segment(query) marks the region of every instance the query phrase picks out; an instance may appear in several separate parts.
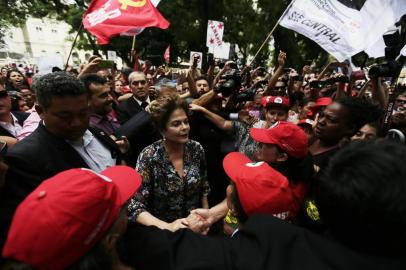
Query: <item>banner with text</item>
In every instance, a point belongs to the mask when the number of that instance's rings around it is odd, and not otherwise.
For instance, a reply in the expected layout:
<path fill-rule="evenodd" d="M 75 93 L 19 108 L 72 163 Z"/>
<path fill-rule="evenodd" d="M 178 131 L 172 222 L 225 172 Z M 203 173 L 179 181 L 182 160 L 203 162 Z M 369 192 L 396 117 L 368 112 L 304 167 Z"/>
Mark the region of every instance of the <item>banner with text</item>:
<path fill-rule="evenodd" d="M 406 10 L 406 5 L 401 5 L 402 0 L 389 0 L 385 1 L 377 0 L 296 0 L 287 12 L 280 24 L 285 27 L 300 33 L 313 40 L 340 61 L 344 61 L 347 58 L 374 45 L 382 38 L 382 34 L 400 18 L 399 14 Z"/>

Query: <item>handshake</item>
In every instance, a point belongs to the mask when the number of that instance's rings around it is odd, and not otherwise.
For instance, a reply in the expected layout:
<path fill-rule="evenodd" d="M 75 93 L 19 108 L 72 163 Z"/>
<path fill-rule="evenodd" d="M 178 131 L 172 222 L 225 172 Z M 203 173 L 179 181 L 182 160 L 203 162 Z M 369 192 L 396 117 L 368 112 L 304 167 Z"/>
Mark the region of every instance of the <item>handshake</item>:
<path fill-rule="evenodd" d="M 201 208 L 199 209 L 192 210 L 190 214 L 185 218 L 178 219 L 173 222 L 169 224 L 169 230 L 174 231 L 185 228 L 189 229 L 196 233 L 202 234 L 206 236 L 211 226 L 216 220 L 212 216 L 209 209 L 203 209 Z"/>

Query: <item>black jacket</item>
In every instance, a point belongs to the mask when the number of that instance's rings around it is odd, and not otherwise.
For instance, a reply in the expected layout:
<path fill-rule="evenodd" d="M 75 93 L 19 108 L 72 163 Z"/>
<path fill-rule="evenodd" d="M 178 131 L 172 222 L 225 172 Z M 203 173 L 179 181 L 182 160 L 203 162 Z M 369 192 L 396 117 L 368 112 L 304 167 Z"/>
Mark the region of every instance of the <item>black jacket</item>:
<path fill-rule="evenodd" d="M 117 117 L 119 121 L 122 126 L 116 133 L 118 135 L 126 135 L 130 143 L 132 156 L 129 160 L 129 166 L 135 167 L 137 158 L 140 152 L 146 147 L 153 143 L 161 137 L 158 132 L 152 123 L 149 115 L 136 101 L 133 97 L 129 98 L 118 105 L 117 110 Z"/>
<path fill-rule="evenodd" d="M 24 123 L 24 121 L 28 118 L 29 114 L 24 112 L 12 111 L 14 112 L 11 112 L 18 121 L 18 122 L 21 126 L 22 127 Z M 16 137 L 9 132 L 9 131 L 4 128 L 0 126 L 0 136 L 5 136 L 14 137 L 14 138 Z"/>
<path fill-rule="evenodd" d="M 131 97 L 126 100 L 122 101 L 118 106 L 116 111 L 117 115 L 117 118 L 120 123 L 120 124 L 124 124 L 126 122 L 135 115 L 140 112 L 144 110 L 143 109 L 137 102 L 132 95 Z"/>
<path fill-rule="evenodd" d="M 213 238 L 195 234 L 189 230 L 185 229 L 172 233 L 152 226 L 148 227 L 140 225 L 131 225 L 124 236 L 118 250 L 124 262 L 134 267 L 138 270 L 149 269 L 158 269 L 207 270 L 211 269 L 266 270 L 271 269 L 282 270 L 325 270 L 329 269 L 340 270 L 352 270 L 369 269 L 373 270 L 406 269 L 406 259 L 399 261 L 392 259 L 371 256 L 357 252 L 332 240 L 324 238 L 305 229 L 287 223 L 271 216 L 256 215 L 251 217 L 240 231 L 232 238 Z"/>

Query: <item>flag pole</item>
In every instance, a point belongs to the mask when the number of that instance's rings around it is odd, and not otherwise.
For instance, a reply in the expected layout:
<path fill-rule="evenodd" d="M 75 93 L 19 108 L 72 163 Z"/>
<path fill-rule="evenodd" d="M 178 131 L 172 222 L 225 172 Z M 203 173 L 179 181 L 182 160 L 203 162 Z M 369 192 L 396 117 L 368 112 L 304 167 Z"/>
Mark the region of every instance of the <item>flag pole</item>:
<path fill-rule="evenodd" d="M 135 33 L 133 37 L 131 51 L 132 53 L 134 51 L 136 38 L 136 34 Z M 133 54 L 131 53 L 131 55 L 130 60 L 132 64 L 133 61 Z"/>
<path fill-rule="evenodd" d="M 71 47 L 71 49 L 68 56 L 64 70 L 65 72 L 67 69 L 68 65 L 73 49 L 77 41 L 77 39 L 79 35 L 83 28 L 83 22 L 81 23 L 76 36 Z"/>
<path fill-rule="evenodd" d="M 255 60 L 257 56 L 258 56 L 260 52 L 267 43 L 268 41 L 271 37 L 273 33 L 290 8 L 294 3 L 297 0 L 292 0 L 291 2 L 280 17 L 273 28 L 268 35 L 265 40 L 262 44 L 260 48 L 258 50 L 248 66 L 252 65 L 252 64 Z"/>

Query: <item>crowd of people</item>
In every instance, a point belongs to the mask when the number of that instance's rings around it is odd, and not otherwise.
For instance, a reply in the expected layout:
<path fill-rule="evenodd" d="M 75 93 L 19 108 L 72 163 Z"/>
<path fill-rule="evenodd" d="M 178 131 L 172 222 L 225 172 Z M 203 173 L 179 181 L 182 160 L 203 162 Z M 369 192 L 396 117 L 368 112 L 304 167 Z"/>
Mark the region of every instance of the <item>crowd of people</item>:
<path fill-rule="evenodd" d="M 352 72 L 347 63 L 330 63 L 321 71 L 313 65 L 306 65 L 300 70 L 286 67 L 287 53 L 280 51 L 275 68 L 239 66 L 230 60 L 220 68 L 216 62 L 210 60 L 207 70 L 198 69 L 196 58 L 185 73 L 162 67 L 153 69 L 149 60 L 140 65 L 136 54 L 134 68 L 100 68 L 101 56 L 93 56 L 79 69 L 72 68 L 43 75 L 8 67 L 2 67 L 0 78 L 0 244 L 2 248 L 2 269 L 318 269 L 404 269 L 406 265 L 403 249 L 406 221 L 406 166 L 402 163 L 406 155 L 406 147 L 402 141 L 406 132 L 406 88 L 386 83 L 391 78 L 371 76 L 365 71 Z M 383 119 L 390 113 L 390 127 L 399 140 L 390 139 Z"/>

